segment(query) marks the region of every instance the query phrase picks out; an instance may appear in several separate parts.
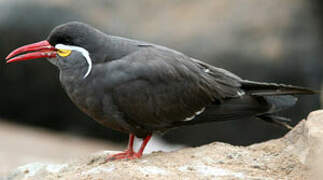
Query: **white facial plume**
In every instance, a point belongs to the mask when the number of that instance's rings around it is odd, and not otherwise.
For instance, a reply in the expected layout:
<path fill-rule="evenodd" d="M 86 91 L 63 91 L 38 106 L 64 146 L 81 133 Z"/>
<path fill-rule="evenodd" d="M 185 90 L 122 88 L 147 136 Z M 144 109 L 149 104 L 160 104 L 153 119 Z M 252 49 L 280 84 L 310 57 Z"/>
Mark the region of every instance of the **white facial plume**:
<path fill-rule="evenodd" d="M 85 79 L 90 73 L 92 69 L 92 61 L 89 55 L 89 52 L 85 49 L 81 47 L 69 45 L 59 44 L 55 45 L 55 48 L 58 49 L 69 50 L 74 51 L 72 50 L 80 52 L 85 58 L 88 64 L 88 69 L 86 73 L 83 77 Z"/>

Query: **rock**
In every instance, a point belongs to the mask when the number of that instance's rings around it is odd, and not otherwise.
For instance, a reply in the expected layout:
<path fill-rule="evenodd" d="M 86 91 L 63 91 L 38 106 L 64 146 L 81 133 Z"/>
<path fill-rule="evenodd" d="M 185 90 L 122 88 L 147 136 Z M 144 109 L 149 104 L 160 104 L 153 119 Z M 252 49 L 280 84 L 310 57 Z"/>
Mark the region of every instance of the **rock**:
<path fill-rule="evenodd" d="M 190 179 L 263 179 L 271 180 L 282 179 L 319 179 L 322 168 L 319 163 L 323 160 L 322 156 L 323 140 L 323 110 L 319 110 L 311 113 L 306 120 L 301 121 L 297 126 L 282 138 L 268 141 L 266 142 L 245 147 L 216 142 L 196 148 L 188 148 L 173 152 L 166 153 L 162 152 L 154 152 L 145 156 L 141 159 L 135 160 L 124 160 L 105 163 L 106 155 L 117 152 L 105 151 L 94 154 L 62 164 L 53 164 L 33 163 L 22 166 L 14 170 L 4 179 L 8 180 L 51 179 L 80 179 L 84 180 L 93 179 L 175 179 L 183 178 Z"/>
<path fill-rule="evenodd" d="M 308 118 L 311 120 L 306 123 L 307 143 L 308 148 L 307 155 L 305 159 L 305 163 L 308 167 L 310 170 L 309 172 L 313 178 L 314 179 L 321 179 L 323 176 L 323 167 L 322 169 L 323 156 L 323 111 L 318 111 L 311 113 Z"/>

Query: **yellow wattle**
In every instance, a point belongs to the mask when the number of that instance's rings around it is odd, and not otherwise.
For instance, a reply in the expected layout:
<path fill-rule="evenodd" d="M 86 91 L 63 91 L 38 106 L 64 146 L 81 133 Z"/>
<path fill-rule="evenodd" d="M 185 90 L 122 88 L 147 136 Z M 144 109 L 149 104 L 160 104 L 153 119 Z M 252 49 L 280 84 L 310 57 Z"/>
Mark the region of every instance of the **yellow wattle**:
<path fill-rule="evenodd" d="M 57 53 L 58 53 L 59 56 L 61 56 L 65 57 L 70 55 L 72 51 L 70 50 L 59 49 Z"/>

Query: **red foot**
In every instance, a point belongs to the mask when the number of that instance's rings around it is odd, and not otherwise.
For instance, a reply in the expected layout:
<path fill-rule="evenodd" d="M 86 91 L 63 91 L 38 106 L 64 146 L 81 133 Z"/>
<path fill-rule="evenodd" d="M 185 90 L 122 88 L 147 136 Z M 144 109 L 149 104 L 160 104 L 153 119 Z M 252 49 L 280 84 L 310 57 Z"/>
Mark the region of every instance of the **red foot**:
<path fill-rule="evenodd" d="M 151 135 L 149 135 L 146 137 L 144 139 L 140 148 L 138 152 L 134 152 L 133 149 L 134 135 L 132 134 L 130 134 L 129 139 L 128 149 L 125 151 L 121 153 L 113 154 L 115 155 L 110 155 L 107 157 L 107 161 L 110 161 L 122 159 L 136 159 L 141 157 L 143 153 L 145 147 L 149 141 L 151 137 Z"/>
<path fill-rule="evenodd" d="M 124 159 L 136 159 L 141 157 L 143 155 L 139 153 L 129 152 L 128 150 L 124 152 L 111 155 L 110 154 L 107 158 L 107 161 L 110 161 Z"/>

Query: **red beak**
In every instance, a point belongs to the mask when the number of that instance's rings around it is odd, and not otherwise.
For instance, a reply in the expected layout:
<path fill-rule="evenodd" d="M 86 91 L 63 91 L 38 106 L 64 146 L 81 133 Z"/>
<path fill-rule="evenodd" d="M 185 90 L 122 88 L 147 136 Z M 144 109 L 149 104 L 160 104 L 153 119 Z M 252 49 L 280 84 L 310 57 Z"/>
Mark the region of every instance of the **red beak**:
<path fill-rule="evenodd" d="M 56 57 L 56 48 L 51 45 L 50 45 L 48 41 L 44 40 L 39 42 L 23 46 L 14 50 L 6 57 L 7 63 L 11 63 L 12 62 L 28 60 L 32 59 L 43 58 L 52 58 Z M 15 56 L 22 53 L 24 53 L 25 52 L 29 52 L 31 53 L 24 54 L 19 56 Z M 35 51 L 34 52 L 30 52 L 31 51 Z"/>

